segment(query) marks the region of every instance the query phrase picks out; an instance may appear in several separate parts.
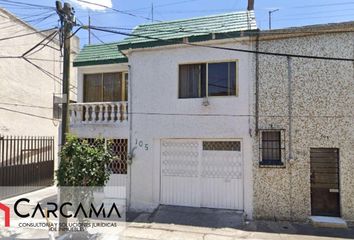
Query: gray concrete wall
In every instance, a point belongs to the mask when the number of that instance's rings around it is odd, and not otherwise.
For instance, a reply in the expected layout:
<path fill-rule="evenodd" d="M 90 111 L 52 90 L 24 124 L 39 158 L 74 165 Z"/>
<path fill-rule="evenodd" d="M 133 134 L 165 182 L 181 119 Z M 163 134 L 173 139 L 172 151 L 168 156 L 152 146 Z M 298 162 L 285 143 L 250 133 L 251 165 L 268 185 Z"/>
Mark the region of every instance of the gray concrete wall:
<path fill-rule="evenodd" d="M 292 81 L 293 115 L 291 136 L 293 140 L 293 155 L 295 162 L 291 165 L 287 160 L 284 168 L 260 168 L 258 163 L 259 159 L 259 136 L 254 136 L 254 216 L 258 218 L 303 220 L 311 215 L 310 170 L 310 148 L 339 148 L 340 160 L 340 199 L 342 217 L 347 220 L 354 220 L 354 128 L 353 124 L 354 108 L 354 80 L 353 62 L 319 60 L 299 58 L 292 58 Z M 259 129 L 278 128 L 285 129 L 286 161 L 289 157 L 288 84 L 288 65 L 286 57 L 259 55 Z M 260 39 L 260 51 L 347 58 L 354 58 L 353 33 L 333 33 L 320 35 L 269 40 Z"/>

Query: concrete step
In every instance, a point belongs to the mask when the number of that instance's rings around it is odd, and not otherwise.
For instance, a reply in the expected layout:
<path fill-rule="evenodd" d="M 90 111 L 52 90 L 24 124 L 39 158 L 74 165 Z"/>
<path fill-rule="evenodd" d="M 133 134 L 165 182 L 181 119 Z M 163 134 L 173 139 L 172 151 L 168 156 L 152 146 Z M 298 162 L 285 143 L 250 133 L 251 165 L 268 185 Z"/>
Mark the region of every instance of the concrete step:
<path fill-rule="evenodd" d="M 318 227 L 335 228 L 348 228 L 346 221 L 341 218 L 337 217 L 318 216 L 312 216 L 311 215 L 310 220 L 314 227 Z"/>

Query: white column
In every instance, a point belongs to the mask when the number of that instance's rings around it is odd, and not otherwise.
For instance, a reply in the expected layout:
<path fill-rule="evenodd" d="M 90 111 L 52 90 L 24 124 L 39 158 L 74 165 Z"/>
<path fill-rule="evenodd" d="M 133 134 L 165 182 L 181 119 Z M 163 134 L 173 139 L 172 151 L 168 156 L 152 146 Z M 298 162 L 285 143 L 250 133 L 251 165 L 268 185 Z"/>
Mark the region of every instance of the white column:
<path fill-rule="evenodd" d="M 89 107 L 90 109 L 89 105 L 84 105 L 83 107 L 85 110 L 85 121 L 84 122 L 88 123 L 89 121 L 89 116 L 90 118 L 89 111 L 90 110 Z"/>

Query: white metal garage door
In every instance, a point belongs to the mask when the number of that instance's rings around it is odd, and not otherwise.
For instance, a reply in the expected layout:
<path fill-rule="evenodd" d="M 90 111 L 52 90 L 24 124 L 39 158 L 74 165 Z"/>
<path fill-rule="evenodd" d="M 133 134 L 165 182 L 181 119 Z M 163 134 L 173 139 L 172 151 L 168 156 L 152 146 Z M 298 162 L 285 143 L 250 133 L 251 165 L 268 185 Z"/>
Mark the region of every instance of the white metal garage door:
<path fill-rule="evenodd" d="M 243 165 L 241 147 L 241 142 L 238 140 L 194 140 L 184 139 L 172 140 L 168 139 L 161 142 L 161 204 L 173 205 L 218 208 L 243 210 Z"/>

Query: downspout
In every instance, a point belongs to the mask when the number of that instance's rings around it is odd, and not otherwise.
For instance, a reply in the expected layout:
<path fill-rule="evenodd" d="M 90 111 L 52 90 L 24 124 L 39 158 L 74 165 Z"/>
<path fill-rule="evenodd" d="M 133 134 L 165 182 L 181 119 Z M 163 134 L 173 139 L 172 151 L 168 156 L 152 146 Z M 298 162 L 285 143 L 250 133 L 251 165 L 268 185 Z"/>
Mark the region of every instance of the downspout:
<path fill-rule="evenodd" d="M 292 178 L 292 165 L 294 162 L 293 158 L 292 139 L 292 107 L 293 103 L 292 94 L 292 58 L 288 56 L 287 58 L 287 62 L 288 66 L 287 65 L 288 71 L 288 128 L 289 126 L 288 132 L 289 144 L 288 142 L 289 152 L 288 160 L 289 164 L 289 186 L 290 208 L 290 220 L 293 220 L 293 210 L 292 183 L 293 185 Z"/>
<path fill-rule="evenodd" d="M 256 60 L 255 67 L 255 135 L 258 136 L 259 130 L 259 53 L 258 55 L 259 47 L 259 30 L 256 35 L 256 47 L 255 62 Z"/>
<path fill-rule="evenodd" d="M 288 135 L 289 139 L 289 163 L 293 163 L 293 158 L 292 139 L 292 107 L 293 103 L 292 94 L 292 58 L 288 56 L 287 58 L 288 68 L 288 119 L 289 131 Z"/>
<path fill-rule="evenodd" d="M 129 185 L 128 202 L 128 209 L 130 209 L 131 205 L 131 201 L 132 173 L 132 163 L 134 148 L 132 148 L 132 116 L 134 116 L 130 113 L 132 113 L 132 75 L 131 66 L 129 63 L 128 68 L 128 93 L 129 91 L 128 98 L 128 109 L 129 129 L 129 136 L 128 143 L 129 147 L 128 156 L 128 162 L 127 160 L 128 166 Z"/>
<path fill-rule="evenodd" d="M 132 115 L 133 117 L 132 111 L 133 107 L 132 100 L 133 93 L 132 88 L 132 78 L 133 80 L 131 66 L 129 63 L 129 59 L 127 55 L 122 51 L 121 51 L 118 46 L 118 51 L 124 56 L 128 59 L 128 112 L 127 112 L 129 123 L 129 127 L 128 148 L 128 154 L 127 158 L 128 170 L 128 180 L 129 184 L 128 189 L 128 197 L 127 201 L 128 209 L 132 208 L 131 207 L 131 200 L 132 172 L 132 161 L 134 157 L 134 152 L 136 148 L 137 147 L 132 147 L 132 137 L 133 133 L 132 128 L 132 121 L 133 123 Z"/>

